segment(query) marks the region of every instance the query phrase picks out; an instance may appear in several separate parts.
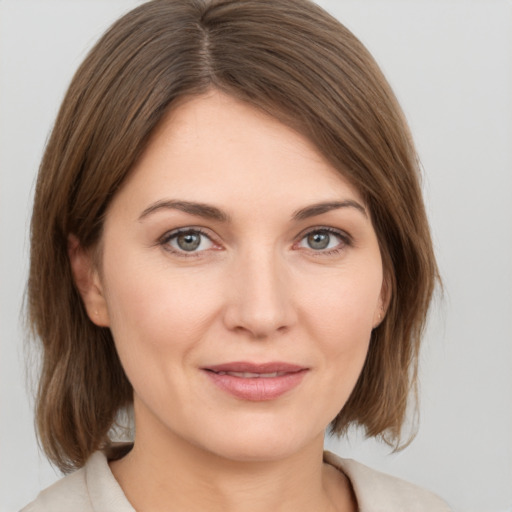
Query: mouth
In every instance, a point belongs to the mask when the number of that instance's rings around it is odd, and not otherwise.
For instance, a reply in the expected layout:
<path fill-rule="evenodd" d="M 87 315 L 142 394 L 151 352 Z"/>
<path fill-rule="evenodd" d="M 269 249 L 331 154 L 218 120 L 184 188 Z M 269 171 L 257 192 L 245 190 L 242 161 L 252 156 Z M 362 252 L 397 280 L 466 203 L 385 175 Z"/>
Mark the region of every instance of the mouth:
<path fill-rule="evenodd" d="M 234 372 L 230 371 L 226 372 L 222 371 L 217 371 L 216 374 L 219 375 L 228 375 L 241 378 L 272 378 L 280 376 L 283 376 L 287 374 L 287 372 L 280 372 L 264 373 L 242 372 Z"/>
<path fill-rule="evenodd" d="M 229 363 L 202 368 L 211 380 L 217 387 L 239 399 L 251 401 L 266 401 L 276 399 L 292 390 L 301 383 L 309 368 L 293 364 L 278 362 L 274 362 L 259 364 L 244 362 L 233 362 Z"/>

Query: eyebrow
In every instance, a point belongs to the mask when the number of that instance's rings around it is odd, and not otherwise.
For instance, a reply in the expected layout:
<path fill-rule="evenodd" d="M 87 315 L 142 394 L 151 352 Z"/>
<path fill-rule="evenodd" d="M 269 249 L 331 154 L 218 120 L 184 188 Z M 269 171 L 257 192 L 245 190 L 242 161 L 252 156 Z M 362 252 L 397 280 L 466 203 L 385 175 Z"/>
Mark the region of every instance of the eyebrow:
<path fill-rule="evenodd" d="M 225 212 L 214 206 L 203 203 L 177 200 L 161 200 L 151 205 L 143 211 L 138 220 L 141 221 L 152 213 L 162 210 L 173 209 L 185 212 L 185 213 L 221 222 L 230 222 L 230 216 Z M 331 201 L 314 204 L 295 211 L 292 216 L 292 220 L 299 221 L 338 209 L 345 208 L 353 208 L 359 211 L 366 217 L 368 217 L 366 210 L 359 202 L 352 200 L 346 200 L 342 201 Z"/>
<path fill-rule="evenodd" d="M 227 214 L 218 208 L 207 204 L 202 203 L 176 200 L 161 200 L 151 205 L 143 211 L 139 217 L 139 221 L 143 220 L 144 218 L 157 211 L 164 209 L 173 209 L 182 211 L 189 214 L 205 218 L 222 222 L 227 222 L 231 219 Z"/>
<path fill-rule="evenodd" d="M 295 211 L 292 217 L 295 220 L 304 220 L 308 218 L 326 213 L 330 211 L 342 208 L 354 208 L 362 213 L 365 217 L 369 217 L 364 206 L 358 202 L 353 200 L 345 200 L 343 201 L 334 201 L 317 203 Z"/>

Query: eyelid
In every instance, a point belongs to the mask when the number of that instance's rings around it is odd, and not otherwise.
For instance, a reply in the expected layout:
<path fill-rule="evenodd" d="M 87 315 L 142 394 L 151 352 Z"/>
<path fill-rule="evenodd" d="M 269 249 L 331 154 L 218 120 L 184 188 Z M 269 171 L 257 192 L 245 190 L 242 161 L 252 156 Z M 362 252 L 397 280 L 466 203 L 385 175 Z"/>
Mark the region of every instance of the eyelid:
<path fill-rule="evenodd" d="M 326 232 L 338 236 L 342 241 L 344 246 L 348 246 L 349 247 L 353 245 L 353 239 L 351 235 L 345 231 L 340 229 L 329 226 L 323 226 L 321 225 L 308 228 L 300 233 L 297 238 L 297 241 L 294 246 L 301 242 L 304 238 L 313 233 L 318 232 Z M 335 248 L 320 250 L 308 249 L 314 255 L 319 255 L 317 256 L 333 254 L 339 252 L 340 248 L 337 247 Z"/>
<path fill-rule="evenodd" d="M 177 236 L 182 233 L 194 232 L 206 237 L 213 245 L 218 247 L 220 244 L 210 232 L 199 226 L 185 226 L 177 228 L 165 232 L 162 236 L 158 238 L 157 243 L 159 245 L 165 250 L 170 253 L 178 256 L 187 258 L 194 257 L 198 257 L 212 249 L 205 249 L 198 251 L 192 251 L 188 252 L 183 250 L 177 250 L 168 243 Z"/>

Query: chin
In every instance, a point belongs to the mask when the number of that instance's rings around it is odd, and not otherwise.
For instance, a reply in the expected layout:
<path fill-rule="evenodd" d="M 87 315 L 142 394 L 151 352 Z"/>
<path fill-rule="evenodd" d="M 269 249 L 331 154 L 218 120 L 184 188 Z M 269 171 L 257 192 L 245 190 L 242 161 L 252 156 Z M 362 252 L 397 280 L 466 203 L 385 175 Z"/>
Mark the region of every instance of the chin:
<path fill-rule="evenodd" d="M 267 425 L 263 426 L 254 422 L 252 426 L 242 425 L 233 427 L 226 436 L 226 430 L 216 437 L 215 432 L 209 431 L 210 436 L 201 447 L 206 450 L 220 457 L 234 461 L 243 462 L 266 462 L 285 459 L 298 453 L 310 445 L 318 443 L 323 444 L 324 430 L 320 429 L 315 435 L 289 426 Z"/>

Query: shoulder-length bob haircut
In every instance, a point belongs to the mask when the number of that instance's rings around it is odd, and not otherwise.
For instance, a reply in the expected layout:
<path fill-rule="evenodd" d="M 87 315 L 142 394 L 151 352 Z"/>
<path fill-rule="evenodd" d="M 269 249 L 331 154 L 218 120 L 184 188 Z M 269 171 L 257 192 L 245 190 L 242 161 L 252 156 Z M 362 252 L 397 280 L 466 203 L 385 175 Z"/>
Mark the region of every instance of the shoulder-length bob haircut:
<path fill-rule="evenodd" d="M 309 138 L 332 165 L 361 192 L 369 211 L 378 237 L 390 299 L 385 320 L 373 331 L 367 360 L 349 400 L 331 424 L 332 433 L 344 433 L 350 425 L 361 425 L 368 436 L 379 436 L 398 448 L 409 395 L 415 395 L 419 342 L 438 273 L 421 193 L 418 161 L 403 114 L 385 78 L 364 46 L 339 22 L 309 0 L 154 0 L 139 6 L 116 22 L 92 49 L 74 76 L 60 110 L 39 169 L 31 227 L 31 258 L 28 288 L 28 316 L 33 336 L 41 342 L 43 356 L 36 407 L 38 434 L 47 456 L 65 472 L 83 465 L 93 451 L 110 446 L 109 433 L 118 412 L 132 403 L 132 390 L 116 353 L 110 331 L 90 321 L 73 280 L 67 250 L 69 234 L 76 236 L 83 248 L 93 248 L 100 242 L 105 211 L 145 148 L 152 133 L 169 111 L 182 99 L 216 89 L 260 109 Z"/>

